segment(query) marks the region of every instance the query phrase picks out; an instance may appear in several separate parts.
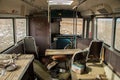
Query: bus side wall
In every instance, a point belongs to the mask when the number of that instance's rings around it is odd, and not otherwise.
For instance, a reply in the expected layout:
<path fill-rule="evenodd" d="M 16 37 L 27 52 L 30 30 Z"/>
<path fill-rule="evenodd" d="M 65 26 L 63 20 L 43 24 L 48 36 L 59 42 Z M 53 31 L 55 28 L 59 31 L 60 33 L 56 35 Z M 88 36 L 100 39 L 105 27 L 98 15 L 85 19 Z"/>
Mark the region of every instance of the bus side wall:
<path fill-rule="evenodd" d="M 45 50 L 50 47 L 50 34 L 51 36 L 50 31 L 50 27 L 48 22 L 48 18 L 43 16 L 37 16 L 33 17 L 30 17 L 30 27 L 29 28 L 30 36 L 33 36 L 35 39 L 37 47 L 38 47 L 39 53 L 40 56 L 44 56 L 45 54 Z"/>
<path fill-rule="evenodd" d="M 105 47 L 105 52 L 104 50 L 105 56 L 105 63 L 108 65 L 105 66 L 105 70 L 108 78 L 111 80 L 120 80 L 120 55 L 118 55 L 119 53 L 114 52 Z M 115 75 L 116 74 L 118 75 Z"/>
<path fill-rule="evenodd" d="M 20 53 L 24 54 L 24 45 L 22 41 L 21 43 L 19 43 L 16 45 L 5 51 L 3 53 L 7 54 L 11 54 L 15 53 L 16 54 Z"/>

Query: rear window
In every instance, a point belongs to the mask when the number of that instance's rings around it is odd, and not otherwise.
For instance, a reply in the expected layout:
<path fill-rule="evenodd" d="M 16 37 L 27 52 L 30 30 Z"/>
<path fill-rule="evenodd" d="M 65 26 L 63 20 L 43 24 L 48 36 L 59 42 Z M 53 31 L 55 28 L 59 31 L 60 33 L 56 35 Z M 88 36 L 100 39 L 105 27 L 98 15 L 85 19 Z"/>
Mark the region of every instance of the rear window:
<path fill-rule="evenodd" d="M 67 35 L 73 35 L 74 34 L 73 31 L 74 33 L 73 29 L 74 31 L 73 24 L 73 18 L 62 18 L 62 21 L 60 23 L 60 34 Z M 77 32 L 77 35 L 81 35 L 82 33 L 83 23 L 83 19 L 79 18 L 77 20 L 77 30 L 76 28 Z"/>

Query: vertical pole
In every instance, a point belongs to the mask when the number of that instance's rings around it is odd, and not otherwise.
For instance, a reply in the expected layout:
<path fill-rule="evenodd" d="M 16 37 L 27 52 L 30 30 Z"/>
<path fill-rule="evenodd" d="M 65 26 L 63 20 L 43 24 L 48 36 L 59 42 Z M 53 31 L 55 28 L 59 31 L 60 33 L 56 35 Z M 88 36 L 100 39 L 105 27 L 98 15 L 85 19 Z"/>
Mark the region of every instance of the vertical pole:
<path fill-rule="evenodd" d="M 93 17 L 92 22 L 91 29 L 92 35 L 92 39 L 94 39 L 94 19 Z"/>
<path fill-rule="evenodd" d="M 50 16 L 49 9 L 50 11 L 49 4 L 49 0 L 48 2 L 48 24 L 50 21 Z"/>
<path fill-rule="evenodd" d="M 89 25 L 90 21 L 91 20 L 87 19 L 87 23 L 86 30 L 86 38 L 89 38 Z"/>
<path fill-rule="evenodd" d="M 73 12 L 73 39 L 72 43 L 74 44 L 73 47 L 74 49 L 75 47 L 75 35 L 74 37 L 75 33 L 75 9 Z"/>
<path fill-rule="evenodd" d="M 75 35 L 75 50 L 77 46 L 77 16 L 78 18 L 77 13 L 77 6 L 76 8 L 76 14 L 75 18 L 76 16 L 75 22 L 76 22 L 75 26 L 75 30 L 74 33 L 75 31 L 74 37 Z"/>
<path fill-rule="evenodd" d="M 117 18 L 113 17 L 112 26 L 112 32 L 111 39 L 112 37 L 111 46 L 112 50 L 114 48 L 115 40 L 115 36 L 116 24 L 116 19 Z"/>
<path fill-rule="evenodd" d="M 29 23 L 30 21 L 28 16 L 26 16 L 26 36 L 29 36 L 30 34 L 29 30 L 30 31 L 29 27 L 31 25 Z"/>
<path fill-rule="evenodd" d="M 85 32 L 85 19 L 83 19 L 83 27 L 82 34 L 82 38 L 84 38 Z"/>
<path fill-rule="evenodd" d="M 13 32 L 14 42 L 15 46 L 17 44 L 16 31 L 15 22 L 15 18 L 11 19 L 13 20 Z"/>
<path fill-rule="evenodd" d="M 49 37 L 50 35 L 49 40 L 49 44 L 48 42 L 49 46 L 48 44 L 49 48 L 51 48 L 51 16 L 50 9 L 49 0 L 48 2 L 48 18 L 49 30 L 49 34 L 50 32 Z"/>

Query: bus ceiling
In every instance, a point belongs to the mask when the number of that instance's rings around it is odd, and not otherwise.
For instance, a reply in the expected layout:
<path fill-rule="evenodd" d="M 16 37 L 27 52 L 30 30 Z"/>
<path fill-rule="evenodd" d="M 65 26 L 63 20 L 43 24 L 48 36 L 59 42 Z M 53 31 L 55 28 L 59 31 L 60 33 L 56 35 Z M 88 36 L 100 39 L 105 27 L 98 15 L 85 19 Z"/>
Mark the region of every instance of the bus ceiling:
<path fill-rule="evenodd" d="M 0 0 L 0 17 L 3 14 L 16 15 L 23 16 L 37 13 L 40 14 L 44 15 L 48 13 L 48 9 L 49 11 L 54 10 L 67 10 L 74 11 L 76 8 L 77 12 L 80 12 L 83 17 L 85 17 L 93 15 L 109 14 L 113 14 L 120 13 L 120 4 L 119 6 L 120 0 Z"/>

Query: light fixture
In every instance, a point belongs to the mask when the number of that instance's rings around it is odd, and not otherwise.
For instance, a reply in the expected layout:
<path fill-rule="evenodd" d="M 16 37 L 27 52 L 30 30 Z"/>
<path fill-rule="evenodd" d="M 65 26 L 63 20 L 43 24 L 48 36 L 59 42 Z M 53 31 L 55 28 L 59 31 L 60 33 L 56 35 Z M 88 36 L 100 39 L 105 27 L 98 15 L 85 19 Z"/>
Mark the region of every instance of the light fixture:
<path fill-rule="evenodd" d="M 73 2 L 73 0 L 48 0 L 49 5 L 71 5 Z"/>

